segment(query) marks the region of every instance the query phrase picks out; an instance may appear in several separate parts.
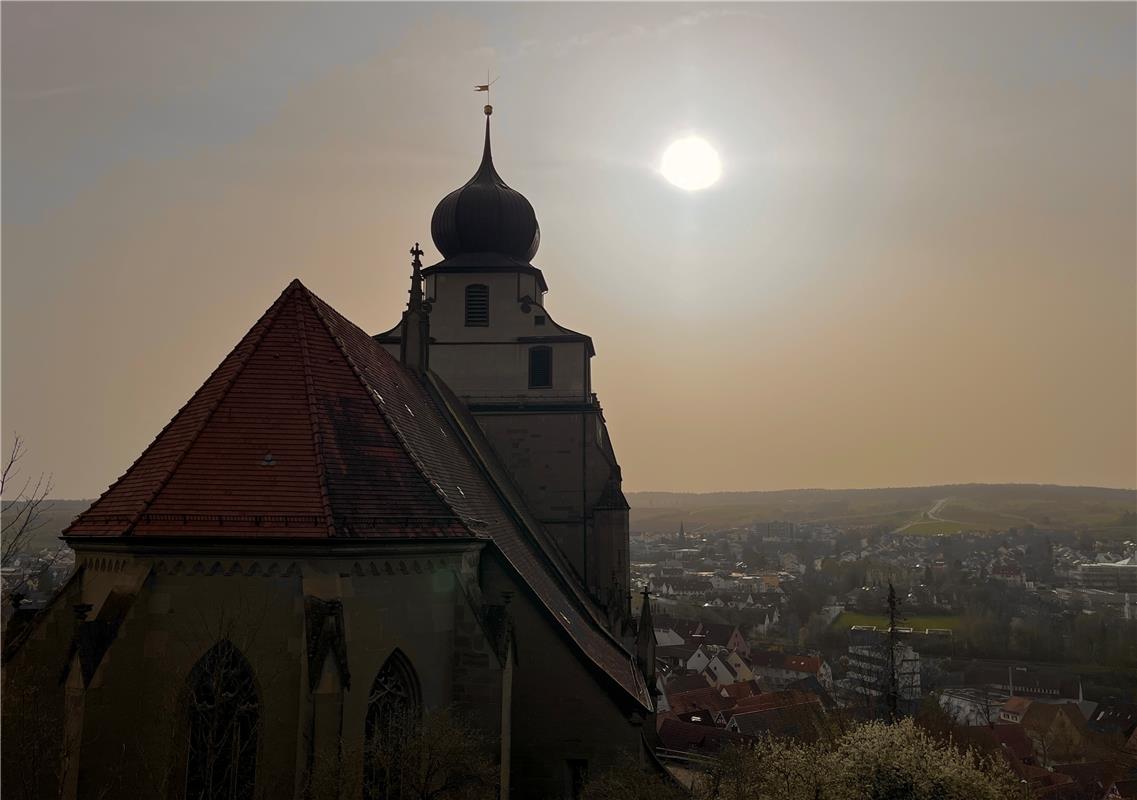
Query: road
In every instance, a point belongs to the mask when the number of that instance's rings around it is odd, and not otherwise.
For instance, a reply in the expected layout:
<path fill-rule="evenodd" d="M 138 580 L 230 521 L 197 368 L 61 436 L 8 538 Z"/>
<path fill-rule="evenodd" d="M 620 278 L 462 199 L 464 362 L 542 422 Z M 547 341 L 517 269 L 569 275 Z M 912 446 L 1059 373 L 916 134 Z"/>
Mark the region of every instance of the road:
<path fill-rule="evenodd" d="M 935 502 L 932 507 L 919 518 L 909 522 L 895 530 L 894 533 L 900 533 L 912 526 L 923 522 L 934 521 L 950 523 L 954 523 L 958 521 L 945 519 L 939 516 L 939 513 L 951 498 L 943 498 Z"/>

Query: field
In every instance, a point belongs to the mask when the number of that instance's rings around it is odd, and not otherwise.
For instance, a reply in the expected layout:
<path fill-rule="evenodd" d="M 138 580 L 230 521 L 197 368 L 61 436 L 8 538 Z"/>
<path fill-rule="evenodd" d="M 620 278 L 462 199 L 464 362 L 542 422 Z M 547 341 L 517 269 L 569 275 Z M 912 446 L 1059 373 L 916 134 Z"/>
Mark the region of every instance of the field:
<path fill-rule="evenodd" d="M 904 617 L 900 625 L 917 629 L 936 628 L 946 628 L 955 631 L 965 623 L 960 615 L 915 615 Z M 886 615 L 865 614 L 845 611 L 832 623 L 832 627 L 848 629 L 856 625 L 865 625 L 881 627 L 887 627 L 888 621 Z"/>
<path fill-rule="evenodd" d="M 1118 525 L 1122 513 L 1137 510 L 1137 492 L 1131 490 L 1020 484 L 967 484 L 961 485 L 854 490 L 798 490 L 696 494 L 651 492 L 629 492 L 632 531 L 653 533 L 674 532 L 682 521 L 688 532 L 748 526 L 756 521 L 786 520 L 797 522 L 830 523 L 840 527 L 879 526 L 923 536 L 973 531 L 1001 531 L 1024 526 L 1070 530 L 1083 526 L 1100 533 L 1104 538 L 1137 536 L 1137 527 Z"/>
<path fill-rule="evenodd" d="M 952 534 L 975 531 L 982 531 L 991 530 L 990 526 L 978 526 L 971 524 L 942 520 L 913 523 L 903 529 L 903 533 L 917 535 L 929 535 Z"/>

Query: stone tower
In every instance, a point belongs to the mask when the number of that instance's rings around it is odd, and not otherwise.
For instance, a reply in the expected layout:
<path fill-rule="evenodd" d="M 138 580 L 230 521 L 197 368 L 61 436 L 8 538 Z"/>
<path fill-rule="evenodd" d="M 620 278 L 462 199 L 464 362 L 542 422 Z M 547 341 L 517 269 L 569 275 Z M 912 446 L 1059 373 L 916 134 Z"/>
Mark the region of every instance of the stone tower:
<path fill-rule="evenodd" d="M 526 501 L 596 601 L 606 610 L 613 633 L 621 634 L 629 616 L 628 505 L 621 490 L 621 475 L 598 399 L 591 389 L 590 359 L 596 354 L 590 337 L 555 322 L 544 302 L 548 286 L 541 270 L 532 263 L 540 242 L 539 224 L 530 201 L 503 181 L 493 163 L 490 138 L 491 106 L 486 106 L 485 143 L 481 162 L 471 180 L 442 199 L 433 213 L 431 233 L 442 260 L 422 270 L 429 321 L 429 368 L 451 388 L 476 419 Z M 400 325 L 375 337 L 394 355 L 401 349 Z"/>

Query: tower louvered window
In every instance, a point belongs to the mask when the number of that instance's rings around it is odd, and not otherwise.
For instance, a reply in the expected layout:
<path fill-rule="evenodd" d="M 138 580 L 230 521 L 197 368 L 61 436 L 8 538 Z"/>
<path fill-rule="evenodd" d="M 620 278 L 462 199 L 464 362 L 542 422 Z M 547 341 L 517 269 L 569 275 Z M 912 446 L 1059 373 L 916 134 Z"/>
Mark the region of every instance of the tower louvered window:
<path fill-rule="evenodd" d="M 529 349 L 529 388 L 547 388 L 552 386 L 552 349 L 547 346 L 539 346 Z"/>
<path fill-rule="evenodd" d="M 368 699 L 365 727 L 364 800 L 400 800 L 409 794 L 404 791 L 404 774 L 413 767 L 415 752 L 406 746 L 409 738 L 416 733 L 421 718 L 420 695 L 418 682 L 410 662 L 400 650 L 396 649 L 384 664 L 374 680 Z"/>
<path fill-rule="evenodd" d="M 465 327 L 485 327 L 489 325 L 489 297 L 488 286 L 481 284 L 473 284 L 467 286 L 465 290 Z"/>

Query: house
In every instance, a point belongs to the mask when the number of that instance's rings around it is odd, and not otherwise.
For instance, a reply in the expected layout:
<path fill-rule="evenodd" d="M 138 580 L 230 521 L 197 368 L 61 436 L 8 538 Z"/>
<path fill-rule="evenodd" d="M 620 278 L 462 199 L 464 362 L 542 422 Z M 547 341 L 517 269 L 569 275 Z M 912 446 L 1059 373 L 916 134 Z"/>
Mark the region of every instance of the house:
<path fill-rule="evenodd" d="M 703 711 L 711 715 L 719 711 L 732 707 L 736 701 L 731 697 L 725 696 L 718 687 L 707 687 L 668 695 L 667 699 L 672 713 L 679 714 L 695 711 Z"/>
<path fill-rule="evenodd" d="M 698 645 L 686 662 L 684 667 L 688 672 L 699 673 L 703 672 L 711 660 L 712 656 L 703 645 Z"/>
<path fill-rule="evenodd" d="M 993 691 L 985 687 L 957 687 L 946 689 L 941 692 L 938 699 L 941 707 L 956 724 L 968 726 L 989 726 L 1001 721 L 1019 722 L 1019 719 L 1007 720 L 1000 717 L 1008 699 L 1005 694 Z M 1023 698 L 1011 698 L 1019 701 Z"/>
<path fill-rule="evenodd" d="M 1117 736 L 1127 740 L 1137 729 L 1137 704 L 1114 701 L 1107 701 L 1099 704 L 1091 714 L 1087 723 L 1090 730 L 1096 733 Z"/>
<path fill-rule="evenodd" d="M 993 566 L 990 573 L 992 579 L 998 580 L 1009 585 L 1022 586 L 1025 579 L 1021 569 L 1017 564 L 1001 563 Z"/>
<path fill-rule="evenodd" d="M 737 651 L 731 650 L 724 656 L 737 676 L 737 681 L 750 681 L 755 677 L 746 659 L 742 656 Z"/>
<path fill-rule="evenodd" d="M 1069 776 L 1072 780 L 1075 791 L 1072 795 L 1079 800 L 1101 800 L 1105 795 L 1115 773 L 1116 766 L 1112 763 L 1105 761 L 1095 761 L 1082 763 L 1060 764 L 1053 767 L 1055 773 Z"/>
<path fill-rule="evenodd" d="M 728 624 L 712 623 L 701 623 L 690 640 L 702 644 L 711 645 L 737 651 L 745 656 L 749 654 L 750 646 L 738 626 Z"/>
<path fill-rule="evenodd" d="M 748 681 L 754 676 L 736 652 L 719 649 L 704 668 L 703 672 L 714 685 L 721 686 Z"/>
<path fill-rule="evenodd" d="M 716 755 L 726 746 L 744 744 L 749 738 L 736 732 L 712 726 L 708 726 L 665 717 L 660 719 L 657 734 L 662 748 L 675 754 L 688 753 L 712 756 Z"/>
<path fill-rule="evenodd" d="M 808 676 L 815 676 L 826 690 L 832 691 L 832 671 L 828 664 L 819 656 L 811 656 L 795 655 L 777 651 L 752 651 L 749 660 L 752 673 L 759 678 L 770 688 L 776 690 L 784 689 L 791 683 Z"/>
<path fill-rule="evenodd" d="M 686 644 L 657 646 L 655 652 L 655 656 L 658 662 L 671 670 L 687 671 L 687 663 L 698 648 L 698 645 Z"/>
<path fill-rule="evenodd" d="M 1033 701 L 1029 698 L 1023 697 L 1011 697 L 1006 699 L 1000 708 L 998 714 L 998 721 L 1008 723 L 1021 723 L 1024 715 Z"/>
<path fill-rule="evenodd" d="M 1032 744 L 1043 766 L 1080 759 L 1083 755 L 1088 734 L 1087 724 L 1076 703 L 1054 703 L 1032 702 L 1023 714 L 1021 724 Z"/>
<path fill-rule="evenodd" d="M 698 620 L 686 619 L 660 614 L 654 617 L 655 623 L 654 628 L 673 631 L 685 642 L 689 640 L 696 632 L 700 624 Z"/>
<path fill-rule="evenodd" d="M 665 694 L 678 694 L 698 689 L 702 689 L 712 686 L 706 678 L 705 673 L 701 672 L 674 676 L 665 681 L 663 686 Z"/>
<path fill-rule="evenodd" d="M 779 692 L 752 698 L 748 701 L 739 701 L 726 726 L 728 730 L 750 736 L 771 735 L 809 742 L 815 741 L 820 735 L 824 725 L 824 711 L 820 701 L 816 696 L 795 692 Z M 743 703 L 746 708 L 739 708 Z"/>
<path fill-rule="evenodd" d="M 751 630 L 765 636 L 781 621 L 777 604 L 764 605 L 757 602 L 752 593 L 747 600 L 749 613 L 746 618 L 755 620 L 750 624 Z"/>

